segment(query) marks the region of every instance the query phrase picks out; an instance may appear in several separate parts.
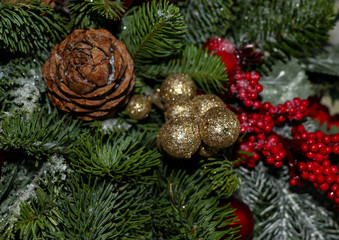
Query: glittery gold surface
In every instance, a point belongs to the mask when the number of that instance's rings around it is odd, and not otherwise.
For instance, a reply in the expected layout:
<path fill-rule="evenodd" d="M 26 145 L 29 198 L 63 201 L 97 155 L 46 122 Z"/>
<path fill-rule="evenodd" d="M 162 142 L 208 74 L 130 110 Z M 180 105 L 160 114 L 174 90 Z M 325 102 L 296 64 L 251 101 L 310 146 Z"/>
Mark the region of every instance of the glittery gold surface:
<path fill-rule="evenodd" d="M 175 101 L 179 98 L 184 97 L 191 99 L 196 95 L 197 88 L 195 83 L 194 82 L 188 75 L 184 74 L 171 74 L 165 79 L 160 88 L 160 95 L 165 104 L 169 104 L 171 101 Z"/>
<path fill-rule="evenodd" d="M 136 94 L 135 96 L 134 94 L 128 103 L 127 107 L 126 105 L 126 110 L 129 111 L 129 117 L 135 120 L 140 120 L 145 119 L 149 115 L 151 108 L 151 104 L 149 100 L 145 96 Z"/>
<path fill-rule="evenodd" d="M 186 158 L 188 159 L 199 149 L 201 141 L 199 133 L 199 129 L 197 124 L 193 122 L 193 120 L 189 118 L 175 118 L 166 122 L 158 132 L 157 141 L 160 146 L 160 150 L 163 150 L 171 156 L 177 158 Z"/>
<path fill-rule="evenodd" d="M 221 148 L 215 148 L 205 145 L 207 144 L 202 143 L 198 151 L 198 154 L 205 157 L 210 157 L 216 154 L 220 149 Z"/>
<path fill-rule="evenodd" d="M 195 115 L 195 113 L 193 105 L 190 99 L 186 98 L 179 98 L 179 99 L 171 103 L 168 107 L 166 112 L 165 113 L 165 118 L 168 120 L 173 118 L 184 117 L 193 118 Z"/>
<path fill-rule="evenodd" d="M 200 134 L 202 141 L 207 145 L 214 148 L 225 148 L 231 146 L 237 139 L 239 135 L 240 131 L 240 123 L 237 116 L 230 110 L 226 108 L 216 107 L 218 108 L 212 108 L 205 113 L 201 118 L 199 122 L 199 126 Z"/>
<path fill-rule="evenodd" d="M 226 106 L 224 102 L 218 96 L 210 94 L 205 94 L 207 95 L 200 95 L 193 98 L 192 102 L 196 110 L 197 116 L 201 116 L 211 108 L 220 107 L 226 108 Z"/>

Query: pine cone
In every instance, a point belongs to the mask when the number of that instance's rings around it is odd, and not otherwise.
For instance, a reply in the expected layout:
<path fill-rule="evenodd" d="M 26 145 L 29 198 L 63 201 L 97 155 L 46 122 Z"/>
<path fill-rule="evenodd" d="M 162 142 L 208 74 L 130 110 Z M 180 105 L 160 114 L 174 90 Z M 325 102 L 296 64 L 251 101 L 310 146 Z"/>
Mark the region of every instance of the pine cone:
<path fill-rule="evenodd" d="M 78 118 L 89 121 L 91 120 L 107 118 L 113 116 L 117 109 L 126 104 L 130 93 L 134 85 L 134 81 L 135 77 L 133 72 L 134 66 L 133 61 L 124 44 L 113 36 L 106 30 L 99 30 L 91 29 L 89 30 L 76 30 L 58 45 L 54 47 L 50 57 L 44 65 L 42 69 L 42 75 L 47 85 L 49 97 L 53 105 L 66 112 L 72 113 Z"/>

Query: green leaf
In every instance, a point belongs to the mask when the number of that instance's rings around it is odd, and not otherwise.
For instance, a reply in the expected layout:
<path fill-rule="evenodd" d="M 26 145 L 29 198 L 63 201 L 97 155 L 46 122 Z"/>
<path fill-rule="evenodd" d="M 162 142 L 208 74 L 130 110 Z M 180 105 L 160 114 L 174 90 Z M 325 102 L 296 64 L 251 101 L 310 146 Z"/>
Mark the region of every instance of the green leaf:
<path fill-rule="evenodd" d="M 291 100 L 296 97 L 300 97 L 301 99 L 305 99 L 314 94 L 311 84 L 305 72 L 296 59 L 292 58 L 288 63 L 278 62 L 272 67 L 272 71 L 266 76 L 262 76 L 262 77 L 259 83 L 263 85 L 264 89 L 260 94 L 263 102 L 267 101 L 274 105 L 283 103 L 288 100 Z"/>
<path fill-rule="evenodd" d="M 307 71 L 331 75 L 339 77 L 339 45 L 331 45 L 327 46 L 318 54 L 308 58 L 306 58 L 305 62 Z"/>
<path fill-rule="evenodd" d="M 183 46 L 183 38 L 186 28 L 185 22 L 179 11 L 180 9 L 172 4 L 170 4 L 166 1 L 163 0 L 159 2 L 156 1 L 145 3 L 133 12 L 133 15 L 128 16 L 124 21 L 124 24 L 122 34 L 122 39 L 130 53 L 137 67 L 138 66 L 144 66 L 144 64 L 158 61 L 159 58 L 165 58 L 179 51 Z"/>

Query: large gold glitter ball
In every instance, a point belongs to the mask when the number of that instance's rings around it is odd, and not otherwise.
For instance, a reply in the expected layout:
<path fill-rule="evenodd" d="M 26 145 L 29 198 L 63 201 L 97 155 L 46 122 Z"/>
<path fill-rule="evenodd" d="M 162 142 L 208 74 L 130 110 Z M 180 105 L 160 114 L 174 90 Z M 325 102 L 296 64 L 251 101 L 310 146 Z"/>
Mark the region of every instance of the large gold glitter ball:
<path fill-rule="evenodd" d="M 174 118 L 183 117 L 194 118 L 195 114 L 195 110 L 194 108 L 191 100 L 187 98 L 179 98 L 179 99 L 173 102 L 168 106 L 166 111 L 165 114 L 165 118 L 168 120 Z"/>
<path fill-rule="evenodd" d="M 129 117 L 135 120 L 140 120 L 144 119 L 148 117 L 151 110 L 151 104 L 147 97 L 142 95 L 136 94 L 132 96 L 126 107 L 126 109 L 129 113 Z"/>
<path fill-rule="evenodd" d="M 218 107 L 227 108 L 225 104 L 222 99 L 215 95 L 211 94 L 208 94 L 204 95 L 200 95 L 193 98 L 192 102 L 198 117 L 199 115 L 200 117 L 210 109 L 213 108 Z"/>
<path fill-rule="evenodd" d="M 200 135 L 203 142 L 207 145 L 213 148 L 225 148 L 230 146 L 235 143 L 238 138 L 240 131 L 240 123 L 238 117 L 232 111 L 227 108 L 219 107 L 215 108 L 212 108 L 203 115 L 199 121 L 199 125 Z"/>
<path fill-rule="evenodd" d="M 197 87 L 193 80 L 187 75 L 185 74 L 170 74 L 164 81 L 160 87 L 160 95 L 163 101 L 167 104 L 180 98 L 185 97 L 189 99 L 191 99 L 196 95 Z"/>
<path fill-rule="evenodd" d="M 199 128 L 197 124 L 190 118 L 180 117 L 182 118 L 174 118 L 166 122 L 159 131 L 157 137 L 157 143 L 160 149 L 164 151 L 171 156 L 175 158 L 184 158 L 188 159 L 199 149 L 201 141 L 199 133 Z"/>

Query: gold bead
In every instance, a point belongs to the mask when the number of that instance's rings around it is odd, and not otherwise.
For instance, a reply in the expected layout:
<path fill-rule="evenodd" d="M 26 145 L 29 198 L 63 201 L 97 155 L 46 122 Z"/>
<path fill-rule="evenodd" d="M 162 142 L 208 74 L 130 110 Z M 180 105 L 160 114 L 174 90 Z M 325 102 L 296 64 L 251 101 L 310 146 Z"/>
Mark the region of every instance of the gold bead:
<path fill-rule="evenodd" d="M 159 131 L 157 138 L 157 142 L 159 149 L 164 151 L 171 156 L 177 158 L 184 158 L 188 159 L 199 149 L 201 141 L 199 133 L 199 128 L 197 124 L 191 119 L 182 117 L 183 118 L 174 118 L 166 122 Z"/>
<path fill-rule="evenodd" d="M 210 147 L 215 148 L 225 148 L 231 146 L 237 139 L 239 135 L 240 131 L 240 123 L 238 117 L 232 111 L 227 108 L 218 107 L 216 108 L 212 108 L 203 115 L 199 121 L 199 125 L 200 135 L 203 142 Z"/>
<path fill-rule="evenodd" d="M 198 151 L 198 154 L 205 157 L 210 157 L 216 154 L 217 154 L 220 149 L 221 148 L 215 148 L 205 145 L 207 144 L 202 143 Z"/>
<path fill-rule="evenodd" d="M 195 83 L 194 82 L 188 75 L 184 74 L 170 74 L 164 81 L 160 87 L 160 95 L 165 104 L 169 104 L 171 101 L 175 101 L 179 98 L 184 97 L 191 99 L 196 95 L 197 88 Z"/>
<path fill-rule="evenodd" d="M 126 109 L 129 113 L 130 118 L 134 119 L 135 120 L 140 120 L 145 119 L 149 115 L 151 108 L 151 104 L 149 100 L 145 96 L 137 94 L 134 94 L 128 103 L 126 107 Z"/>
<path fill-rule="evenodd" d="M 196 111 L 197 117 L 200 117 L 211 108 L 220 107 L 227 108 L 225 104 L 222 99 L 221 100 L 218 96 L 210 94 L 205 94 L 207 95 L 200 95 L 193 98 L 192 102 Z"/>
<path fill-rule="evenodd" d="M 179 98 L 179 99 L 171 103 L 168 107 L 165 113 L 165 118 L 168 120 L 174 118 L 183 117 L 194 118 L 195 114 L 195 111 L 192 103 L 190 99 L 186 98 Z"/>

